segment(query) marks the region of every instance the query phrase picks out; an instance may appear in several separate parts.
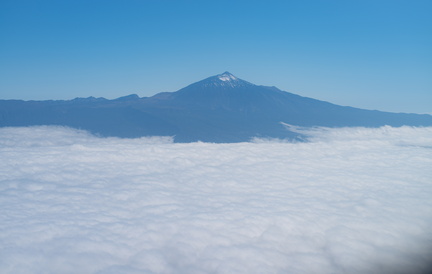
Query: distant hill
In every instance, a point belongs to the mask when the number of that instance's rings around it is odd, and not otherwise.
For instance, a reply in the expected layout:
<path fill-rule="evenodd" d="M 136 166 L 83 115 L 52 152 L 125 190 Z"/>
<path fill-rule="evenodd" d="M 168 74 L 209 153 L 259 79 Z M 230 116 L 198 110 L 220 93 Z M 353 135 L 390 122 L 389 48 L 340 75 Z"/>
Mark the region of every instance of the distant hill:
<path fill-rule="evenodd" d="M 50 125 L 60 125 L 83 129 L 102 136 L 134 137 L 151 136 L 174 136 L 176 142 L 204 141 L 209 142 L 236 142 L 249 141 L 252 137 L 296 138 L 299 133 L 291 132 L 282 124 L 306 126 L 350 127 L 354 126 L 377 127 L 385 125 L 396 126 L 432 126 L 432 115 L 427 115 L 383 112 L 340 106 L 282 91 L 275 87 L 259 86 L 240 79 L 227 72 L 192 84 L 175 92 L 166 92 L 141 98 L 134 94 L 112 100 L 91 97 L 62 101 L 38 101 L 0 100 L 0 127 L 15 126 Z"/>

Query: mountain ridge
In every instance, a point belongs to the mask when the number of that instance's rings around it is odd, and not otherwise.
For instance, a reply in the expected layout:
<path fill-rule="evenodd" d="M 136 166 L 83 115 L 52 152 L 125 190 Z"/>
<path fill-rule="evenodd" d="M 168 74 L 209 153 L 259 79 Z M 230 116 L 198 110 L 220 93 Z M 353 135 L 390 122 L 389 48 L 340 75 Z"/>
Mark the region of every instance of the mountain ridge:
<path fill-rule="evenodd" d="M 284 123 L 299 126 L 325 126 L 334 127 L 357 126 L 376 127 L 385 125 L 396 126 L 408 125 L 415 126 L 432 126 L 432 115 L 416 114 L 394 113 L 360 109 L 346 106 L 341 106 L 287 92 L 274 87 L 256 85 L 241 79 L 228 72 L 202 79 L 174 92 L 159 93 L 149 97 L 140 97 L 135 94 L 126 95 L 112 100 L 92 97 L 55 101 L 40 101 L 0 100 L 0 126 L 60 125 L 83 129 L 102 136 L 111 136 L 135 138 L 144 136 L 163 135 L 175 136 L 174 141 L 179 142 L 206 141 L 211 142 L 237 142 L 248 141 L 255 137 L 286 138 L 290 139 L 298 137 L 298 133 L 290 131 L 280 123 Z"/>

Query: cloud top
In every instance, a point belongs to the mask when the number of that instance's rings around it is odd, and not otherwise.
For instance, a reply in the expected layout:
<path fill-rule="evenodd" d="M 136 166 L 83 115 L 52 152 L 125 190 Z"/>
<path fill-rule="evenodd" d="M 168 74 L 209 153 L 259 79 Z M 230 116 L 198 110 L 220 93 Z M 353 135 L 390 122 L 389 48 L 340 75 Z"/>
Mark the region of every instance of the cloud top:
<path fill-rule="evenodd" d="M 262 141 L 253 143 L 221 144 L 198 143 L 174 144 L 170 138 L 147 138 L 133 139 L 99 138 L 82 131 L 56 127 L 0 128 L 0 156 L 4 160 L 0 162 L 0 268 L 6 273 L 427 273 L 432 259 L 432 170 L 432 129 L 407 127 L 370 129 L 362 128 L 330 129 L 326 128 L 300 129 L 309 136 L 309 142 L 297 143 Z"/>

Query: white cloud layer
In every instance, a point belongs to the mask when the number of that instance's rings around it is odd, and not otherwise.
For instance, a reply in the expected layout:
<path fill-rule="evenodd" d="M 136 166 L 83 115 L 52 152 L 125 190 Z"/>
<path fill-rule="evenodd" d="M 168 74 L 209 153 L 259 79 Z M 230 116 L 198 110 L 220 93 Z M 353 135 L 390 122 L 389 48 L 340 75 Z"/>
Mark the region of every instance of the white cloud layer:
<path fill-rule="evenodd" d="M 252 143 L 225 144 L 192 143 L 175 145 L 170 138 L 148 138 L 134 139 L 98 138 L 81 131 L 56 127 L 0 128 L 0 268 L 2 273 L 386 273 L 425 273 L 431 269 L 432 245 L 432 128 L 388 127 L 377 129 L 354 128 L 330 129 L 326 128 L 298 129 L 309 136 L 309 143 L 289 143 L 258 140 Z"/>

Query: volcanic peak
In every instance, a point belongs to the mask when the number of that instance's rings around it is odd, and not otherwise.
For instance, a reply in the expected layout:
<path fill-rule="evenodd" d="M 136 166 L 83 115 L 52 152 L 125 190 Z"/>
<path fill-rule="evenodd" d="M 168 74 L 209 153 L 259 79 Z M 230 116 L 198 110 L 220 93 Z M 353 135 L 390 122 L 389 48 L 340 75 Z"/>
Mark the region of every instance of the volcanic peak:
<path fill-rule="evenodd" d="M 254 86 L 254 85 L 248 82 L 238 78 L 229 72 L 227 71 L 225 72 L 205 79 L 196 83 L 202 87 L 216 87 L 221 88 L 219 87 L 226 88 L 232 88 L 248 86 Z"/>
<path fill-rule="evenodd" d="M 220 80 L 225 82 L 226 81 L 234 81 L 239 79 L 227 71 L 222 74 L 217 75 L 216 77 Z"/>

